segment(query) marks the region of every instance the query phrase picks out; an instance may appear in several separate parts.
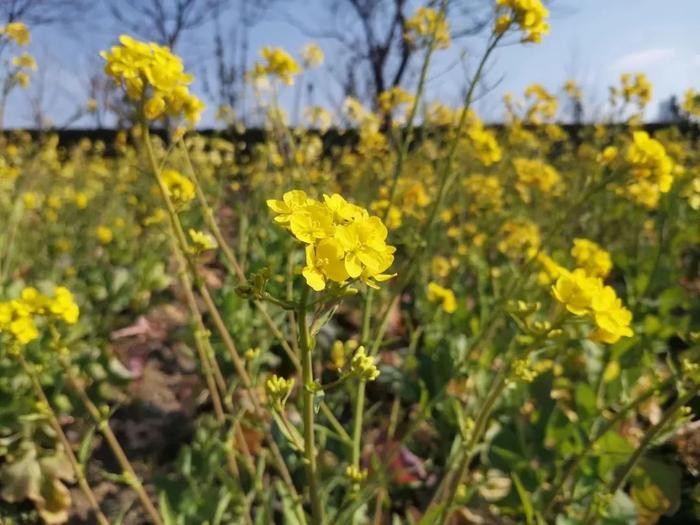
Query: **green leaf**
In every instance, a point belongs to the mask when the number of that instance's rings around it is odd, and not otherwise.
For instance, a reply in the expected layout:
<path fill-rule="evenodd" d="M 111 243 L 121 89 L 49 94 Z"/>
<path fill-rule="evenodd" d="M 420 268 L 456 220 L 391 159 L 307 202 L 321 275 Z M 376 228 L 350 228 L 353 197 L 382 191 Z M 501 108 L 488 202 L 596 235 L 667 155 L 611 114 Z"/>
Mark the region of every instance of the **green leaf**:
<path fill-rule="evenodd" d="M 532 503 L 530 497 L 528 493 L 525 489 L 518 475 L 514 471 L 511 475 L 517 492 L 523 506 L 523 511 L 524 509 L 527 524 L 530 525 L 534 522 L 534 511 Z"/>
<path fill-rule="evenodd" d="M 165 491 L 161 491 L 159 497 L 159 504 L 161 517 L 163 521 L 164 525 L 179 525 L 179 521 L 170 504 L 167 495 Z"/>

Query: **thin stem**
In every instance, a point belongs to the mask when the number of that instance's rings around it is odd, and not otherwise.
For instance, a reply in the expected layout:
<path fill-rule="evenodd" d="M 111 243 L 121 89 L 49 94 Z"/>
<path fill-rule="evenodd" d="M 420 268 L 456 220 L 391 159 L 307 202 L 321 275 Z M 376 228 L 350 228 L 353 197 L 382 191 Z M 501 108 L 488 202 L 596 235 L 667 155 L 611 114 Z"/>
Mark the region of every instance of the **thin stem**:
<path fill-rule="evenodd" d="M 104 418 L 97 407 L 88 396 L 82 384 L 75 376 L 70 368 L 70 365 L 62 359 L 61 363 L 69 383 L 96 424 L 120 466 L 127 484 L 136 492 L 138 498 L 153 524 L 158 525 L 163 525 L 160 516 L 155 506 L 146 492 L 130 461 L 126 455 L 118 440 L 109 425 L 108 420 Z"/>
<path fill-rule="evenodd" d="M 695 386 L 683 396 L 679 396 L 656 425 L 652 426 L 646 433 L 638 446 L 622 469 L 617 474 L 607 488 L 607 492 L 613 496 L 620 489 L 621 489 L 627 478 L 638 462 L 656 437 L 675 416 L 677 412 L 697 395 L 700 386 Z M 591 498 L 588 505 L 586 512 L 582 521 L 583 525 L 587 525 L 594 522 L 598 517 L 592 516 L 593 510 L 593 498 Z"/>
<path fill-rule="evenodd" d="M 676 378 L 671 376 L 658 385 L 648 390 L 630 402 L 622 408 L 597 431 L 588 441 L 585 448 L 571 461 L 564 474 L 557 482 L 551 493 L 545 506 L 544 517 L 546 518 L 553 508 L 560 491 L 564 488 L 569 480 L 576 472 L 580 464 L 588 455 L 592 451 L 595 444 L 616 425 L 626 417 L 628 413 L 646 401 L 656 393 L 670 385 Z"/>
<path fill-rule="evenodd" d="M 304 286 L 297 314 L 299 345 L 302 357 L 302 389 L 303 411 L 304 443 L 304 452 L 307 475 L 307 480 L 312 508 L 312 525 L 319 525 L 324 524 L 323 509 L 321 504 L 317 476 L 317 464 L 315 442 L 314 417 L 314 397 L 313 358 L 312 354 L 313 344 L 307 323 L 307 308 L 309 291 L 308 287 Z"/>
<path fill-rule="evenodd" d="M 71 445 L 61 426 L 59 421 L 44 391 L 40 381 L 32 367 L 26 361 L 20 352 L 18 356 L 19 361 L 25 373 L 29 378 L 36 396 L 38 397 L 46 411 L 50 424 L 57 436 L 64 449 L 76 477 L 78 484 L 86 497 L 91 508 L 95 514 L 97 520 L 100 525 L 109 525 L 109 521 L 100 508 L 97 499 L 84 474 L 83 469 L 74 453 Z"/>
<path fill-rule="evenodd" d="M 261 419 L 265 419 L 265 413 L 259 400 L 253 391 L 253 384 L 232 338 L 207 286 L 199 276 L 180 221 L 166 187 L 159 173 L 150 137 L 150 132 L 145 121 L 143 125 L 143 135 L 151 170 L 157 182 L 171 222 L 171 228 L 181 255 L 186 260 L 189 271 L 201 296 L 235 368 L 244 388 L 244 393 L 252 405 L 254 414 Z M 275 465 L 294 500 L 299 500 L 297 491 L 283 457 L 272 435 L 267 434 L 265 438 L 272 454 Z M 302 523 L 306 523 L 302 508 L 297 504 L 297 515 Z"/>
<path fill-rule="evenodd" d="M 444 502 L 444 506 L 440 514 L 439 525 L 444 525 L 451 514 L 450 510 L 456 496 L 459 485 L 465 474 L 468 468 L 472 458 L 474 449 L 481 439 L 487 427 L 488 420 L 497 401 L 500 397 L 507 385 L 507 372 L 509 368 L 506 364 L 501 370 L 477 416 L 469 440 L 464 448 L 462 458 L 449 483 L 447 496 Z"/>

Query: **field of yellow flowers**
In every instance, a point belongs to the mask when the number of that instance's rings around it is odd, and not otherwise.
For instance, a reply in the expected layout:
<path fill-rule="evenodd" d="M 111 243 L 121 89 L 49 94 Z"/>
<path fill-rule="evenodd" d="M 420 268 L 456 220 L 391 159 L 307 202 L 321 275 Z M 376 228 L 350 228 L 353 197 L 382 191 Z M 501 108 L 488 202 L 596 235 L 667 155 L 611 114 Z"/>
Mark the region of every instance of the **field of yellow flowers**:
<path fill-rule="evenodd" d="M 539 0 L 497 0 L 491 33 L 461 107 L 451 108 L 423 96 L 432 56 L 450 44 L 450 31 L 442 9 L 419 8 L 403 37 L 422 53 L 423 66 L 415 91 L 395 88 L 382 94 L 373 110 L 350 98 L 343 108 L 353 130 L 339 140 L 327 140 L 335 116 L 320 107 L 307 109 L 313 128 L 290 128 L 277 104 L 277 95 L 306 69 L 284 50 L 265 48 L 249 77 L 267 114 L 264 141 L 254 143 L 194 132 L 202 107 L 180 58 L 164 47 L 125 36 L 102 55 L 106 71 L 133 110 L 133 128 L 120 130 L 112 144 L 85 139 L 66 147 L 53 134 L 4 133 L 0 145 L 0 523 L 195 524 L 636 524 L 700 522 L 700 165 L 695 120 L 700 114 L 700 96 L 689 90 L 683 103 L 688 125 L 648 131 L 640 118 L 653 89 L 644 75 L 626 75 L 610 90 L 613 111 L 631 115 L 624 125 L 595 125 L 566 129 L 554 123 L 558 105 L 581 98 L 579 87 L 569 81 L 559 97 L 536 84 L 505 102 L 509 121 L 503 127 L 487 127 L 470 107 L 483 70 L 500 43 L 537 43 L 548 33 L 548 13 Z M 27 83 L 35 62 L 20 49 L 29 39 L 28 27 L 18 21 L 0 29 L 2 41 L 17 52 L 4 83 L 5 92 Z M 323 60 L 320 50 L 310 47 L 304 64 Z"/>

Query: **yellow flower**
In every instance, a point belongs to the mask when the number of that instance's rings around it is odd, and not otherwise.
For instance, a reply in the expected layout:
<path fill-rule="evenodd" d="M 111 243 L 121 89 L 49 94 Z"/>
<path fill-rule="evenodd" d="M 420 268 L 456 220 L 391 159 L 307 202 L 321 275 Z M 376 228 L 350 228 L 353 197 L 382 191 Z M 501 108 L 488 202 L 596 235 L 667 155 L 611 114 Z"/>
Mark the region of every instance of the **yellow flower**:
<path fill-rule="evenodd" d="M 431 261 L 431 274 L 438 278 L 446 278 L 449 274 L 451 270 L 451 266 L 450 262 L 446 257 L 440 256 L 434 256 Z"/>
<path fill-rule="evenodd" d="M 174 205 L 178 207 L 183 206 L 191 201 L 195 198 L 195 187 L 191 180 L 175 170 L 169 169 L 161 171 L 160 176 L 165 186 L 169 196 L 172 200 Z"/>
<path fill-rule="evenodd" d="M 30 79 L 29 75 L 25 72 L 24 71 L 20 71 L 16 73 L 15 73 L 14 77 L 21 88 L 27 88 L 29 85 Z"/>
<path fill-rule="evenodd" d="M 412 106 L 415 97 L 410 93 L 398 86 L 395 86 L 379 94 L 378 99 L 378 106 L 381 112 L 388 114 L 392 113 L 402 106 Z"/>
<path fill-rule="evenodd" d="M 578 238 L 574 240 L 571 255 L 576 259 L 578 267 L 583 269 L 589 276 L 605 278 L 610 272 L 612 268 L 612 261 L 609 253 L 592 241 L 585 239 Z"/>
<path fill-rule="evenodd" d="M 33 56 L 28 53 L 24 53 L 11 59 L 11 64 L 19 68 L 29 69 L 36 72 L 37 66 L 36 62 Z"/>
<path fill-rule="evenodd" d="M 530 188 L 534 188 L 545 194 L 551 194 L 555 193 L 560 183 L 561 179 L 555 168 L 548 164 L 540 160 L 521 158 L 520 157 L 513 160 L 513 164 L 517 178 L 516 187 L 523 201 L 527 203 L 531 201 Z"/>
<path fill-rule="evenodd" d="M 75 324 L 79 317 L 79 308 L 75 302 L 72 293 L 65 287 L 60 286 L 55 288 L 53 297 L 49 302 L 48 308 L 50 313 L 62 320 L 68 324 Z"/>
<path fill-rule="evenodd" d="M 456 310 L 458 305 L 454 294 L 452 290 L 443 287 L 434 282 L 429 282 L 427 289 L 427 293 L 428 301 L 432 303 L 441 302 L 442 309 L 447 313 L 454 313 Z"/>
<path fill-rule="evenodd" d="M 549 11 L 544 6 L 540 0 L 496 0 L 497 10 L 503 14 L 497 19 L 495 31 L 499 35 L 511 26 L 510 21 L 507 24 L 506 20 L 511 20 L 516 24 L 523 33 L 523 41 L 537 43 L 541 42 L 542 35 L 549 33 L 549 26 L 546 20 L 549 15 Z"/>
<path fill-rule="evenodd" d="M 583 269 L 577 269 L 572 272 L 565 272 L 558 278 L 556 283 L 552 288 L 555 298 L 560 302 L 572 313 L 577 316 L 587 316 L 595 322 L 596 328 L 590 336 L 592 340 L 611 344 L 616 342 L 622 337 L 629 337 L 633 335 L 630 325 L 632 318 L 631 312 L 624 307 L 621 300 L 617 296 L 613 288 L 604 286 L 601 279 L 589 276 Z"/>
<path fill-rule="evenodd" d="M 628 188 L 628 194 L 637 202 L 651 208 L 656 207 L 660 193 L 666 193 L 670 191 L 673 181 L 674 164 L 672 159 L 668 156 L 664 147 L 660 142 L 652 138 L 644 131 L 635 131 L 633 135 L 633 141 L 627 150 L 625 159 L 629 165 L 632 174 L 635 180 Z"/>
<path fill-rule="evenodd" d="M 292 233 L 298 240 L 308 244 L 320 239 L 324 239 L 332 236 L 334 232 L 333 215 L 326 205 L 315 201 L 292 212 L 289 222 L 290 229 Z"/>
<path fill-rule="evenodd" d="M 274 219 L 277 223 L 289 223 L 293 212 L 313 202 L 303 190 L 292 190 L 284 194 L 282 200 L 270 199 L 266 201 L 269 208 L 273 211 L 278 214 Z"/>
<path fill-rule="evenodd" d="M 692 116 L 700 116 L 700 92 L 697 92 L 692 89 L 689 89 L 685 92 L 683 101 L 681 107 L 683 111 Z"/>
<path fill-rule="evenodd" d="M 286 379 L 273 374 L 265 383 L 265 389 L 271 404 L 277 410 L 282 410 L 293 388 L 295 382 L 294 378 Z"/>
<path fill-rule="evenodd" d="M 374 381 L 381 374 L 375 363 L 373 358 L 367 355 L 364 346 L 359 346 L 352 358 L 351 363 L 351 372 L 355 375 L 367 381 Z"/>
<path fill-rule="evenodd" d="M 154 43 L 141 42 L 123 34 L 119 39 L 121 45 L 113 46 L 109 52 L 99 53 L 106 61 L 105 72 L 121 87 L 125 89 L 128 97 L 133 101 L 140 103 L 145 100 L 142 110 L 145 117 L 151 121 L 167 114 L 172 117 L 185 117 L 192 125 L 197 122 L 205 106 L 202 101 L 190 93 L 188 87 L 194 78 L 185 72 L 182 60 L 167 48 Z"/>
<path fill-rule="evenodd" d="M 625 308 L 613 289 L 605 285 L 593 299 L 592 307 L 597 328 L 590 337 L 594 340 L 610 344 L 617 342 L 622 337 L 630 337 L 634 334 L 629 325 L 632 319 L 632 315 L 630 311 Z"/>
<path fill-rule="evenodd" d="M 316 68 L 322 64 L 324 60 L 324 53 L 318 44 L 314 43 L 308 43 L 302 50 L 301 54 L 304 65 L 306 69 Z"/>
<path fill-rule="evenodd" d="M 260 52 L 266 64 L 257 64 L 256 72 L 278 77 L 284 83 L 288 85 L 293 85 L 295 76 L 301 73 L 301 68 L 294 59 L 285 50 L 278 48 L 264 47 Z"/>
<path fill-rule="evenodd" d="M 316 291 L 320 291 L 324 289 L 326 285 L 326 278 L 339 283 L 342 283 L 348 279 L 349 275 L 347 271 L 343 260 L 344 252 L 340 244 L 335 239 L 327 238 L 320 241 L 316 246 L 310 245 L 306 245 L 306 265 L 302 271 L 302 273 L 308 285 Z"/>
<path fill-rule="evenodd" d="M 572 313 L 579 316 L 589 314 L 592 310 L 592 306 L 593 296 L 601 289 L 602 285 L 600 280 L 590 276 L 582 269 L 576 269 L 572 272 L 565 272 L 560 275 L 552 289 L 553 293 L 557 300 L 561 303 Z"/>
<path fill-rule="evenodd" d="M 98 239 L 101 244 L 105 245 L 111 243 L 113 239 L 113 234 L 112 230 L 108 227 L 104 225 L 99 225 L 96 229 L 96 234 Z"/>
<path fill-rule="evenodd" d="M 527 254 L 530 248 L 539 248 L 541 242 L 539 229 L 537 225 L 525 220 L 509 220 L 504 223 L 500 230 L 502 238 L 497 244 L 498 250 L 510 257 L 521 257 Z"/>
<path fill-rule="evenodd" d="M 317 291 L 325 289 L 327 279 L 340 283 L 350 279 L 359 279 L 375 288 L 377 283 L 393 277 L 382 273 L 392 265 L 395 248 L 386 244 L 387 229 L 378 217 L 370 216 L 367 210 L 348 202 L 339 194 L 325 195 L 323 203 L 309 197 L 303 191 L 294 190 L 284 194 L 282 200 L 271 199 L 267 201 L 268 207 L 278 214 L 274 220 L 289 230 L 296 239 L 306 244 L 306 264 L 303 273 L 308 285 Z"/>
<path fill-rule="evenodd" d="M 22 316 L 12 321 L 9 325 L 9 331 L 17 340 L 20 344 L 25 345 L 39 337 L 39 333 L 32 318 L 28 316 Z"/>
<path fill-rule="evenodd" d="M 9 39 L 13 41 L 20 46 L 25 46 L 29 44 L 30 40 L 30 34 L 26 25 L 21 22 L 11 22 L 0 29 L 0 34 L 5 35 Z"/>
<path fill-rule="evenodd" d="M 215 249 L 218 246 L 216 240 L 212 236 L 207 233 L 199 231 L 193 229 L 189 229 L 188 233 L 194 245 L 194 249 L 196 253 L 200 253 L 206 251 Z"/>
<path fill-rule="evenodd" d="M 450 32 L 448 24 L 443 13 L 428 7 L 419 7 L 414 16 L 406 21 L 405 28 L 404 40 L 410 44 L 415 45 L 419 44 L 426 45 L 432 37 L 436 49 L 445 49 L 449 47 L 450 43 Z"/>

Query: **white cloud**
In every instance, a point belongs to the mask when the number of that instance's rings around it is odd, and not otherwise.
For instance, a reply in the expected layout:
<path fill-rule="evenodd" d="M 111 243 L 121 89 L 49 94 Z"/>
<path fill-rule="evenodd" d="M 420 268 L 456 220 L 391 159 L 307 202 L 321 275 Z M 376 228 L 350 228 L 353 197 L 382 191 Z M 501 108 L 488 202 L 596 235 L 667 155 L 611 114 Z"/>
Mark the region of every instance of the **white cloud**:
<path fill-rule="evenodd" d="M 624 55 L 613 62 L 611 68 L 617 71 L 643 71 L 666 61 L 674 59 L 677 55 L 677 51 L 672 48 L 653 48 Z"/>

